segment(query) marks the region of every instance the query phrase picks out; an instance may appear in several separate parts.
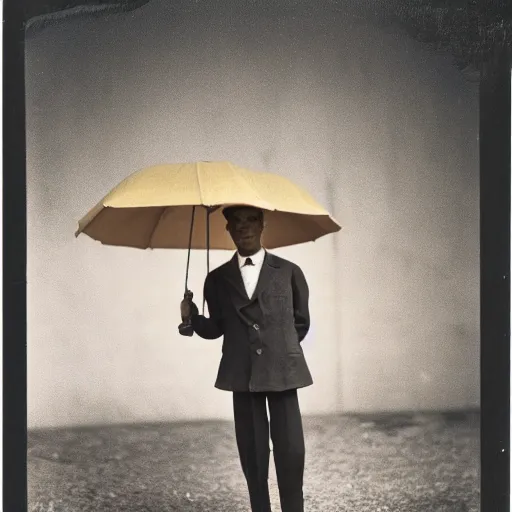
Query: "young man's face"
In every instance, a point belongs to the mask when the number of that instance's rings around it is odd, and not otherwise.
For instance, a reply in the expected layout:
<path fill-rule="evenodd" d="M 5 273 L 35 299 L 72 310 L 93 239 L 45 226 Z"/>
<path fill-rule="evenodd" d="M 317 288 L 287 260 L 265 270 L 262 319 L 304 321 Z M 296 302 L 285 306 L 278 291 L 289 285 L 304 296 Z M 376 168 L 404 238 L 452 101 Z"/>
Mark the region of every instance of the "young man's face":
<path fill-rule="evenodd" d="M 227 229 L 231 236 L 238 250 L 241 255 L 251 255 L 258 251 L 261 247 L 261 237 L 263 229 L 263 224 L 262 215 L 260 211 L 256 209 L 248 207 L 240 207 L 230 213 L 227 225 Z"/>

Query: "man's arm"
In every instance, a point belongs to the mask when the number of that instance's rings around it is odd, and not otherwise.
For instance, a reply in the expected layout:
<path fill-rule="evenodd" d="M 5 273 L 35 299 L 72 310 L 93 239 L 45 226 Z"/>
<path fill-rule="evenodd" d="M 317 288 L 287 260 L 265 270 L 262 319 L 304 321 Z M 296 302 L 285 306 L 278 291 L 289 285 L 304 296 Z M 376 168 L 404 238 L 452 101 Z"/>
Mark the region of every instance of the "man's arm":
<path fill-rule="evenodd" d="M 194 332 L 204 339 L 216 339 L 223 335 L 223 329 L 219 304 L 217 298 L 217 294 L 214 279 L 210 273 L 206 278 L 204 286 L 204 297 L 205 297 L 209 312 L 209 318 L 202 315 L 198 314 L 197 310 L 192 313 L 191 321 Z"/>
<path fill-rule="evenodd" d="M 292 286 L 294 310 L 295 322 L 295 328 L 297 332 L 299 341 L 300 342 L 304 339 L 310 328 L 309 301 L 309 289 L 304 275 L 301 269 L 295 264 L 292 271 Z"/>

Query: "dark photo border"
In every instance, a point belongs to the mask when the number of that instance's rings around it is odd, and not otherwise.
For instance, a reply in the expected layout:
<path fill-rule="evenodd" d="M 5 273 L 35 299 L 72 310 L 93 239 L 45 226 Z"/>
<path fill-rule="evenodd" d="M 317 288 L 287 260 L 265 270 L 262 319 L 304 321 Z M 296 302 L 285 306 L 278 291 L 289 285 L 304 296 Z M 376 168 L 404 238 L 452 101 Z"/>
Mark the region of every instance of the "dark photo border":
<path fill-rule="evenodd" d="M 479 97 L 480 192 L 481 390 L 481 510 L 485 512 L 509 511 L 510 473 L 510 268 L 511 67 L 512 9 L 509 1 L 403 0 L 359 0 L 362 10 L 367 9 L 386 23 L 399 23 L 411 36 L 436 50 L 451 53 L 455 65 L 469 77 L 480 82 Z M 51 23 L 68 15 L 88 15 L 87 7 L 98 16 L 103 12 L 135 9 L 148 2 L 143 0 L 74 0 L 4 0 L 3 20 L 3 348 L 3 511 L 8 512 L 27 511 L 27 276 L 26 154 L 24 80 L 24 30 Z M 252 7 L 260 4 L 251 0 Z M 54 21 L 47 21 L 49 13 Z"/>

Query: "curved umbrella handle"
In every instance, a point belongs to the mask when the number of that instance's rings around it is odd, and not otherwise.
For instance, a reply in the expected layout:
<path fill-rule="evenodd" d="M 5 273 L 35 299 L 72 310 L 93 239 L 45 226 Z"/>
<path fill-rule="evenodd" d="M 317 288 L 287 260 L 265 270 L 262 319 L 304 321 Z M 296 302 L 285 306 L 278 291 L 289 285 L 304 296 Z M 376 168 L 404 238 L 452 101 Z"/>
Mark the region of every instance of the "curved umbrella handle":
<path fill-rule="evenodd" d="M 191 337 L 194 333 L 190 317 L 185 319 L 182 323 L 179 324 L 178 328 L 180 335 Z M 193 292 L 187 289 L 185 290 L 184 296 L 184 300 L 187 300 L 191 305 L 193 297 Z"/>

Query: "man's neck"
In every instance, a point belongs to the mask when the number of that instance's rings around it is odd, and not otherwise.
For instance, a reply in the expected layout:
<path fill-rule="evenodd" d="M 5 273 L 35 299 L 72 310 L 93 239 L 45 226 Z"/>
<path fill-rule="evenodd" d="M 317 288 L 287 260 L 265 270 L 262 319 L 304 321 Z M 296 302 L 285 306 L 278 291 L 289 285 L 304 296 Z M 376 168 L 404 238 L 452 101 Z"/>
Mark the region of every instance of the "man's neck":
<path fill-rule="evenodd" d="M 242 257 L 251 257 L 260 252 L 262 248 L 261 245 L 258 249 L 250 252 L 243 252 L 239 250 L 238 251 L 239 255 Z"/>

